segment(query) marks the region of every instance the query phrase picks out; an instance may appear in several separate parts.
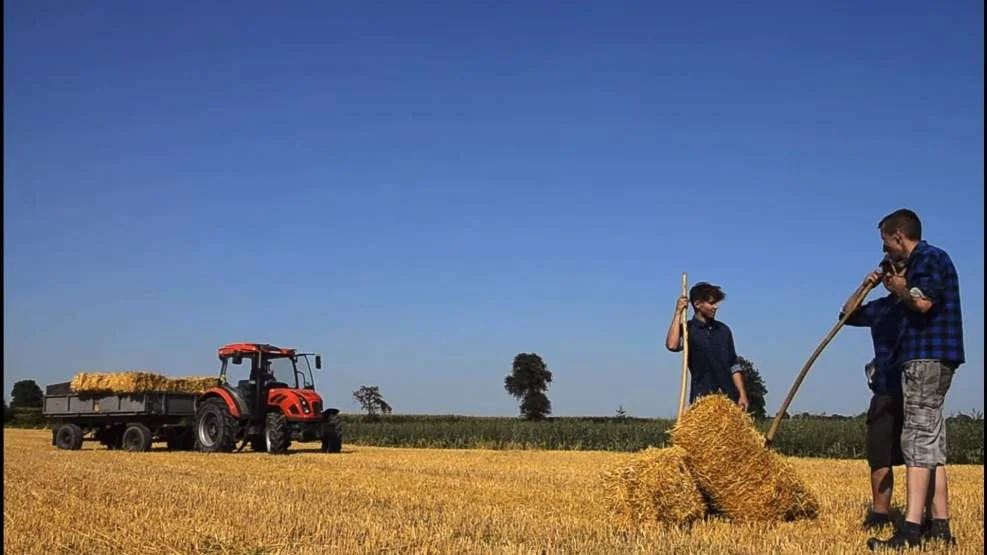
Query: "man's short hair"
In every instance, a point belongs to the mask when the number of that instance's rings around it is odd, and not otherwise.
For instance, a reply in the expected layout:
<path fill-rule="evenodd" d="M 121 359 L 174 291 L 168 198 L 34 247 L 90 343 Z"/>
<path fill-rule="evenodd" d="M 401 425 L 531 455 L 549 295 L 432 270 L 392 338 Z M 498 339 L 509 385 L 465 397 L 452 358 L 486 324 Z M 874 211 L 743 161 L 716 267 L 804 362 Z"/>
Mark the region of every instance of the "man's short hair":
<path fill-rule="evenodd" d="M 900 231 L 907 239 L 915 241 L 920 241 L 922 236 L 922 229 L 921 222 L 918 216 L 914 211 L 907 209 L 899 209 L 884 217 L 879 223 L 878 227 L 882 233 L 890 235 L 896 231 Z"/>
<path fill-rule="evenodd" d="M 696 302 L 705 301 L 713 303 L 721 302 L 726 296 L 720 287 L 706 282 L 699 282 L 690 289 L 689 298 L 690 304 L 695 304 Z"/>

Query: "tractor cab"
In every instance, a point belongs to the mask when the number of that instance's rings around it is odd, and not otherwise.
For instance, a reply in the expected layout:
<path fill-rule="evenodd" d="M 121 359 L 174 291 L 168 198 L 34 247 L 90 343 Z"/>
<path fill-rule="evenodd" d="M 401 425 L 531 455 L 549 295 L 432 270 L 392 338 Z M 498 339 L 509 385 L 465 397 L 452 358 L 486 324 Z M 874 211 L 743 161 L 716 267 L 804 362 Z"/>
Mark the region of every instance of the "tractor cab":
<path fill-rule="evenodd" d="M 293 349 L 282 349 L 268 345 L 238 344 L 220 348 L 219 355 L 221 362 L 220 379 L 222 383 L 232 383 L 236 378 L 236 388 L 246 391 L 255 389 L 258 382 L 264 388 L 278 388 L 315 390 L 309 357 L 314 357 L 314 367 L 321 370 L 321 356 L 313 353 L 298 353 Z"/>

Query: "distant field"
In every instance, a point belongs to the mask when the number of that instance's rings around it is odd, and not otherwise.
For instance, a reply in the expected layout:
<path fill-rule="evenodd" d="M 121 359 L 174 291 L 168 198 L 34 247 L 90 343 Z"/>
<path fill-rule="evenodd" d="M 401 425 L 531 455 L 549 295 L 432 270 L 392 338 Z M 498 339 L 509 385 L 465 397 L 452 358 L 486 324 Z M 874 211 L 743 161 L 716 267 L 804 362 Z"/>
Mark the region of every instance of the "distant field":
<path fill-rule="evenodd" d="M 622 530 L 611 525 L 599 499 L 599 472 L 627 455 L 615 452 L 585 451 L 410 449 L 345 445 L 342 455 L 318 454 L 313 443 L 294 446 L 288 455 L 274 456 L 249 452 L 217 455 L 183 452 L 128 453 L 102 450 L 87 442 L 82 451 L 62 451 L 52 448 L 47 430 L 4 430 L 4 553 L 703 553 L 707 554 L 838 553 L 865 552 L 866 533 L 857 528 L 869 499 L 868 472 L 864 461 L 793 459 L 793 465 L 820 498 L 822 511 L 817 520 L 769 525 L 740 525 L 713 518 L 686 530 L 658 526 L 643 530 Z M 984 470 L 979 466 L 950 466 L 953 528 L 960 541 L 956 553 L 984 553 Z M 897 501 L 903 500 L 904 479 L 895 484 Z"/>
<path fill-rule="evenodd" d="M 667 432 L 674 423 L 672 419 L 658 419 L 598 417 L 561 417 L 539 422 L 530 422 L 514 417 L 484 417 L 441 415 L 389 415 L 376 421 L 369 421 L 361 415 L 345 414 L 344 419 L 344 444 L 385 447 L 515 449 L 638 451 L 651 445 L 664 445 L 668 440 Z M 852 459 L 862 459 L 865 455 L 865 420 L 860 417 L 842 419 L 814 417 L 785 419 L 772 446 L 779 452 L 793 456 Z M 947 420 L 950 464 L 984 464 L 984 421 L 981 414 L 975 417 L 951 418 Z M 37 409 L 16 409 L 13 425 L 28 427 L 45 425 Z M 767 431 L 770 419 L 759 424 L 762 433 Z"/>
<path fill-rule="evenodd" d="M 667 431 L 675 424 L 673 419 L 659 419 L 596 417 L 561 417 L 539 422 L 529 422 L 518 418 L 427 415 L 390 415 L 377 421 L 370 421 L 358 415 L 344 415 L 345 442 L 384 447 L 531 449 L 637 451 L 652 445 L 665 445 L 668 441 Z M 774 440 L 773 449 L 790 456 L 854 459 L 865 458 L 865 418 L 815 418 L 784 419 Z M 947 421 L 949 444 L 949 462 L 959 464 L 984 464 L 984 419 L 978 418 L 952 418 Z M 771 421 L 767 420 L 758 423 L 762 433 L 766 433 Z"/>

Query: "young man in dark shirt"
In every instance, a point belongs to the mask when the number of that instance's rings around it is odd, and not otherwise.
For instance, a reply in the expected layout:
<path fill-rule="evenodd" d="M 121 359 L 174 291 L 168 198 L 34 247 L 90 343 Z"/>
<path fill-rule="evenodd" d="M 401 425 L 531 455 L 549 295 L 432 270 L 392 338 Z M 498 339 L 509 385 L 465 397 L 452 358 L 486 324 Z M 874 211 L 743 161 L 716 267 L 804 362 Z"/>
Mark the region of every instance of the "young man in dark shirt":
<path fill-rule="evenodd" d="M 901 441 L 903 422 L 903 397 L 900 372 L 893 367 L 893 352 L 901 336 L 904 317 L 902 304 L 892 293 L 857 307 L 846 320 L 845 325 L 869 328 L 874 348 L 874 358 L 865 365 L 865 373 L 872 395 L 866 421 L 866 452 L 871 474 L 872 504 L 863 524 L 866 529 L 875 529 L 891 524 L 890 511 L 894 480 L 893 467 L 904 464 L 901 448 Z M 880 272 L 873 272 L 867 276 L 858 290 L 847 301 L 840 313 L 840 319 L 850 310 L 850 301 L 863 291 L 881 282 L 884 271 L 902 271 L 900 264 L 898 268 L 887 268 Z"/>
<path fill-rule="evenodd" d="M 670 352 L 682 351 L 681 314 L 691 302 L 694 310 L 694 317 L 687 322 L 688 328 L 689 353 L 687 362 L 691 377 L 689 404 L 693 403 L 701 396 L 717 393 L 724 393 L 746 411 L 749 405 L 741 368 L 738 361 L 731 329 L 724 323 L 715 319 L 719 304 L 725 299 L 725 294 L 720 287 L 702 281 L 692 287 L 688 297 L 679 297 L 666 338 L 666 347 Z"/>

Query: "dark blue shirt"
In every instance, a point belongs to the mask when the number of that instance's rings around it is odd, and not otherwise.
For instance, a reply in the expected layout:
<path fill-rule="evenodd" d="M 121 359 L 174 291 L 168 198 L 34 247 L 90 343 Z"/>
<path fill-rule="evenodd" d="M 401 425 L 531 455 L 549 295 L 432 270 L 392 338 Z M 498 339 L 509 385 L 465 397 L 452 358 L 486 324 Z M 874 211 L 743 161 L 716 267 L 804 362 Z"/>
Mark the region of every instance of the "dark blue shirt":
<path fill-rule="evenodd" d="M 908 308 L 905 314 L 905 328 L 903 337 L 895 358 L 896 365 L 912 360 L 925 359 L 938 360 L 958 366 L 965 362 L 958 275 L 948 253 L 921 240 L 910 255 L 905 276 L 909 290 L 916 288 L 931 301 L 932 307 L 926 314 Z"/>
<path fill-rule="evenodd" d="M 864 304 L 851 314 L 844 324 L 851 326 L 870 328 L 874 351 L 875 373 L 869 385 L 875 394 L 883 395 L 888 394 L 902 396 L 901 374 L 900 369 L 896 368 L 893 360 L 894 350 L 900 339 L 906 309 L 892 293 L 882 298 Z"/>
<path fill-rule="evenodd" d="M 688 321 L 688 338 L 689 344 L 688 365 L 691 375 L 691 382 L 689 404 L 693 403 L 699 397 L 715 393 L 724 393 L 735 402 L 739 402 L 739 392 L 733 381 L 733 373 L 740 370 L 731 330 L 727 325 L 719 321 L 703 322 L 696 318 Z"/>

